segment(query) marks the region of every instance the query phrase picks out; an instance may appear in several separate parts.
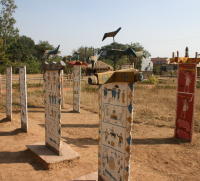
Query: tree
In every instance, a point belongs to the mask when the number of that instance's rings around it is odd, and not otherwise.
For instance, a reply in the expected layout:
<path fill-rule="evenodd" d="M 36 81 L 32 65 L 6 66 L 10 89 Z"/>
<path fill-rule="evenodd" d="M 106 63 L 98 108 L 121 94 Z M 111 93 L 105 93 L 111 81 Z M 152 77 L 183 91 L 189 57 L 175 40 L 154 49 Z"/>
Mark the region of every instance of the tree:
<path fill-rule="evenodd" d="M 41 41 L 36 45 L 35 46 L 35 55 L 38 60 L 38 61 L 42 61 L 44 54 L 46 50 L 53 50 L 54 48 L 51 44 L 50 45 L 48 41 Z"/>
<path fill-rule="evenodd" d="M 73 53 L 72 57 L 74 57 L 76 52 L 79 54 L 79 60 L 84 61 L 88 61 L 89 57 L 95 55 L 93 54 L 97 53 L 97 49 L 96 49 L 92 47 L 84 47 L 82 46 L 80 47 L 76 50 L 73 51 Z"/>
<path fill-rule="evenodd" d="M 134 67 L 138 69 L 141 69 L 142 59 L 144 57 L 140 56 L 137 58 L 136 58 L 132 56 L 119 56 L 116 54 L 110 55 L 112 54 L 107 54 L 109 55 L 103 55 L 101 60 L 113 66 L 114 68 L 115 69 L 121 67 L 121 65 L 129 63 L 129 64 L 133 64 L 134 62 Z M 105 52 L 109 52 L 109 50 L 117 49 L 118 50 L 126 50 L 127 48 L 131 48 L 136 52 L 143 52 L 140 54 L 147 58 L 148 56 L 149 58 L 150 54 L 147 50 L 145 50 L 143 46 L 138 43 L 124 44 L 122 44 L 115 42 L 108 45 L 101 47 L 101 50 L 105 50 Z"/>
<path fill-rule="evenodd" d="M 35 55 L 35 44 L 34 39 L 33 41 L 30 37 L 24 36 L 20 36 L 17 40 L 12 43 L 7 49 L 6 53 L 8 54 L 9 59 L 13 62 L 18 61 L 25 62 L 31 58 Z"/>
<path fill-rule="evenodd" d="M 0 0 L 0 36 L 3 40 L 3 49 L 6 50 L 8 46 L 8 39 L 15 37 L 18 35 L 18 29 L 15 28 L 14 25 L 16 22 L 16 21 L 13 16 L 13 14 L 15 11 L 15 10 L 17 7 L 14 0 Z"/>

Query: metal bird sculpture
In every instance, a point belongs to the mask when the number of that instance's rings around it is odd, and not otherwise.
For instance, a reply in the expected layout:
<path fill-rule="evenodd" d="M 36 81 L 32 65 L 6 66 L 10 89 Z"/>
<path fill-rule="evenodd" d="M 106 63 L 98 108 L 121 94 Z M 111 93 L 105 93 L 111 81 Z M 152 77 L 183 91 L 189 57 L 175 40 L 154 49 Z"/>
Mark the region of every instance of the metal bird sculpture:
<path fill-rule="evenodd" d="M 128 56 L 139 57 L 144 56 L 143 53 L 143 51 L 139 51 L 137 52 L 132 49 L 132 48 L 128 48 L 124 50 L 117 49 L 103 50 L 102 51 L 102 56 L 110 56 L 112 55 L 120 57 L 125 55 Z"/>
<path fill-rule="evenodd" d="M 56 49 L 52 50 L 46 50 L 44 54 L 47 59 L 52 55 L 54 56 L 57 55 L 60 47 L 60 45 L 58 45 L 58 47 Z"/>
<path fill-rule="evenodd" d="M 116 64 L 119 59 L 123 56 L 127 56 L 129 58 L 129 62 L 131 57 L 136 58 L 145 57 L 144 54 L 144 52 L 142 51 L 137 51 L 137 52 L 133 49 L 129 47 L 130 48 L 128 48 L 124 50 L 116 49 L 104 50 L 100 50 L 102 51 L 101 56 L 102 57 L 113 57 L 111 58 L 112 60 L 114 65 L 114 69 L 116 69 Z"/>
<path fill-rule="evenodd" d="M 121 27 L 119 27 L 116 31 L 105 33 L 102 40 L 103 41 L 108 37 L 113 37 L 113 41 L 114 43 L 114 38 L 116 35 L 121 29 Z"/>

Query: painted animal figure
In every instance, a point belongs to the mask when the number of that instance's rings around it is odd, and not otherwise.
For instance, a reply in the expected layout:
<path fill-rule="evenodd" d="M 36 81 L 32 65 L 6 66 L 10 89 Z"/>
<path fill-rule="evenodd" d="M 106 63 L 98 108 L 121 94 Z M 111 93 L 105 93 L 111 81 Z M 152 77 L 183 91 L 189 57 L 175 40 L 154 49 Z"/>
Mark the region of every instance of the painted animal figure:
<path fill-rule="evenodd" d="M 113 37 L 113 42 L 114 40 L 114 38 L 116 35 L 121 29 L 121 27 L 119 27 L 116 31 L 105 33 L 102 40 L 103 41 L 108 37 Z"/>

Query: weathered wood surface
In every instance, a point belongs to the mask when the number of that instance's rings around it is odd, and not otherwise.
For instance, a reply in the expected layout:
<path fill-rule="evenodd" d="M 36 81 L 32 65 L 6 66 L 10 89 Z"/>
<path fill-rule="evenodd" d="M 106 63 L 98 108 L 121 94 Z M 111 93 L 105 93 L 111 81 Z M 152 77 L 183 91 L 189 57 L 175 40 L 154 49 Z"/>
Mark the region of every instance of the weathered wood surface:
<path fill-rule="evenodd" d="M 115 82 L 102 85 L 100 89 L 99 100 L 100 104 L 99 106 L 100 110 L 99 114 L 100 122 L 99 134 L 100 132 L 99 149 L 99 159 L 98 174 L 99 180 L 116 180 L 126 181 L 130 180 L 129 170 L 130 170 L 130 148 L 132 138 L 131 135 L 131 131 L 133 119 L 133 102 L 132 104 L 133 96 L 133 83 L 122 83 Z"/>
<path fill-rule="evenodd" d="M 21 126 L 22 130 L 25 130 L 23 131 L 28 132 L 28 118 L 27 101 L 27 91 L 26 74 L 26 67 L 24 66 L 19 69 L 19 74 L 20 90 L 20 96 L 21 112 Z"/>
<path fill-rule="evenodd" d="M 6 119 L 10 121 L 12 120 L 12 67 L 7 67 L 6 70 Z"/>

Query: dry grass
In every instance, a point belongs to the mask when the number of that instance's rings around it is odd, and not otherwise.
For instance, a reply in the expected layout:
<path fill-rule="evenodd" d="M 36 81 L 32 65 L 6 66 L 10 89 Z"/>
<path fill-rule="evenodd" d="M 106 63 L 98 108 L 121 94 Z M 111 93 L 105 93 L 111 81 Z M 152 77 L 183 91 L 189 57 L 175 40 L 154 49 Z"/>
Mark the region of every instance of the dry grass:
<path fill-rule="evenodd" d="M 160 127 L 164 126 L 167 127 L 174 127 L 175 122 L 176 108 L 176 79 L 161 79 L 157 85 L 136 84 L 134 99 L 135 108 L 134 111 L 134 123 L 147 124 L 154 125 Z M 81 107 L 94 112 L 98 112 L 98 87 L 94 86 L 88 85 L 86 81 L 82 81 L 81 102 Z M 44 94 L 41 80 L 38 82 L 28 81 L 28 105 L 31 107 L 43 107 L 43 96 Z M 196 96 L 196 105 L 194 114 L 195 128 L 196 131 L 200 132 L 200 104 L 197 100 L 200 100 L 200 89 L 197 89 Z M 66 104 L 72 104 L 73 102 L 72 81 L 65 80 L 64 85 L 64 98 Z M 19 111 L 19 90 L 18 86 L 14 86 L 13 93 L 13 111 Z M 0 109 L 4 109 L 5 99 L 1 99 Z M 2 98 L 5 98 L 5 91 L 3 91 Z M 5 85 L 3 85 L 3 86 L 5 90 Z"/>

